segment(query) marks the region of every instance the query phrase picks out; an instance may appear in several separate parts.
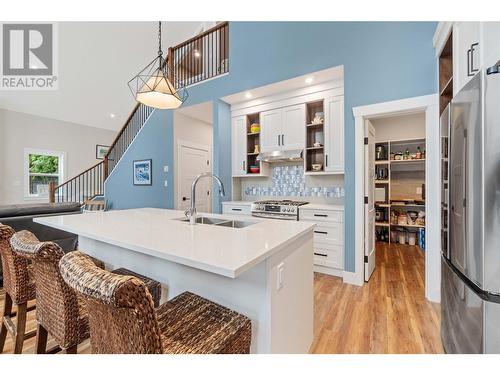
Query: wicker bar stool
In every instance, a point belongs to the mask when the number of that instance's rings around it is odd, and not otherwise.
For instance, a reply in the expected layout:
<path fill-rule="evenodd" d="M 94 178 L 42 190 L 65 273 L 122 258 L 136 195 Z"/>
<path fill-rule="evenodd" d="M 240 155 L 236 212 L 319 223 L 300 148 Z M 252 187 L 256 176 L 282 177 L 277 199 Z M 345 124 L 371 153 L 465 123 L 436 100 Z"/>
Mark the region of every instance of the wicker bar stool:
<path fill-rule="evenodd" d="M 58 264 L 64 253 L 58 245 L 52 242 L 41 242 L 29 231 L 24 230 L 14 234 L 10 241 L 13 251 L 19 256 L 32 261 L 36 287 L 36 304 L 37 331 L 36 354 L 54 353 L 63 349 L 69 354 L 76 354 L 78 345 L 89 337 L 88 315 L 83 300 L 64 281 L 61 277 Z M 58 346 L 47 350 L 47 337 L 49 333 L 54 339 Z M 98 266 L 104 267 L 101 261 Z M 99 262 L 92 258 L 92 262 Z"/>
<path fill-rule="evenodd" d="M 251 321 L 242 315 L 194 294 L 186 292 L 154 309 L 151 296 L 144 284 L 134 276 L 117 275 L 99 268 L 83 253 L 77 251 L 66 254 L 60 261 L 61 275 L 66 282 L 86 299 L 89 314 L 91 353 L 140 353 L 144 354 L 161 353 L 178 354 L 185 353 L 249 353 L 251 341 Z"/>
<path fill-rule="evenodd" d="M 125 268 L 120 268 L 112 271 L 112 273 L 125 276 L 133 276 L 139 278 L 143 282 L 150 293 L 152 297 L 154 304 L 155 308 L 159 307 L 161 296 L 161 283 L 155 280 L 134 272 Z"/>
<path fill-rule="evenodd" d="M 4 349 L 7 333 L 8 332 L 12 335 L 14 343 L 14 353 L 18 354 L 22 353 L 24 340 L 35 336 L 36 330 L 26 332 L 26 318 L 27 312 L 33 310 L 36 306 L 27 306 L 28 302 L 35 299 L 35 285 L 31 266 L 27 260 L 15 254 L 10 245 L 10 240 L 15 232 L 11 227 L 0 223 L 0 255 L 3 267 L 3 277 L 5 296 L 4 309 L 1 320 L 0 337 L 0 354 Z M 13 302 L 17 307 L 17 313 L 12 311 Z M 11 319 L 17 315 L 17 320 L 15 325 Z"/>

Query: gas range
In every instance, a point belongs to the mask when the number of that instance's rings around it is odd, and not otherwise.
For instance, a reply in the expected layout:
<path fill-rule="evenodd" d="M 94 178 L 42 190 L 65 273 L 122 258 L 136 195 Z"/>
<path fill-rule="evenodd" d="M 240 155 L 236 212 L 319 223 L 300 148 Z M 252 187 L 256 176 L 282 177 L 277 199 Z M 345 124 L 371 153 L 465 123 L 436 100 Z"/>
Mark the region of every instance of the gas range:
<path fill-rule="evenodd" d="M 279 219 L 294 220 L 298 220 L 299 216 L 299 211 L 298 207 L 310 203 L 308 202 L 301 201 L 283 200 L 266 200 L 254 202 L 251 206 L 251 210 L 252 216 Z"/>

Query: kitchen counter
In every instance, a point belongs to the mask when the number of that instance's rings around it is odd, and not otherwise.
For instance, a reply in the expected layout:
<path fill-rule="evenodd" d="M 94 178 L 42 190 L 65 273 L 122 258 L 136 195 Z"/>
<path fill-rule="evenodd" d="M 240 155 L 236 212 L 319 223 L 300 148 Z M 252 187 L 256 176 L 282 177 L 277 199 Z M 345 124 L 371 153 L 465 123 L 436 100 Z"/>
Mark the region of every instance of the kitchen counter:
<path fill-rule="evenodd" d="M 162 282 L 162 302 L 186 291 L 190 291 L 239 312 L 252 320 L 252 353 L 307 353 L 312 342 L 313 332 L 313 223 L 267 219 L 230 215 L 201 214 L 197 215 L 230 220 L 240 220 L 253 223 L 243 228 L 235 228 L 204 224 L 191 225 L 178 219 L 184 219 L 183 211 L 149 208 L 134 209 L 39 218 L 35 219 L 38 223 L 78 234 L 79 250 L 103 261 L 108 269 L 124 267 Z"/>
<path fill-rule="evenodd" d="M 314 224 L 291 221 L 270 220 L 255 218 L 237 218 L 253 224 L 243 228 L 232 228 L 203 224 L 190 225 L 177 219 L 186 217 L 182 211 L 148 208 L 135 209 L 38 218 L 34 221 L 42 224 L 149 255 L 232 278 L 236 277 L 272 255 L 306 232 L 313 230 Z M 234 216 L 210 214 L 198 214 L 203 216 L 235 220 Z"/>

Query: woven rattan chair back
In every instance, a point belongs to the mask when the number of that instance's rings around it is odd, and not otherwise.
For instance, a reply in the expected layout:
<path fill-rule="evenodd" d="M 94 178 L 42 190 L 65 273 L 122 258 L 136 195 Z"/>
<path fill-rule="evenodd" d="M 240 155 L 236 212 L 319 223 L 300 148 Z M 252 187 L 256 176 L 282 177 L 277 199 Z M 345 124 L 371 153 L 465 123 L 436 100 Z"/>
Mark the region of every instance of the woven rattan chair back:
<path fill-rule="evenodd" d="M 79 321 L 80 309 L 77 294 L 65 283 L 60 274 L 59 267 L 59 261 L 64 254 L 63 250 L 56 244 L 52 242 L 40 242 L 32 232 L 23 230 L 13 235 L 11 239 L 11 246 L 16 254 L 32 260 L 36 287 L 36 295 L 37 305 L 36 314 L 38 323 L 42 325 L 56 341 L 63 350 L 78 344 L 82 341 L 81 325 Z"/>
<path fill-rule="evenodd" d="M 131 353 L 143 354 L 162 353 L 162 346 L 159 328 L 155 312 L 152 298 L 144 283 L 134 276 L 127 276 L 117 275 L 99 268 L 94 264 L 90 258 L 81 252 L 76 251 L 67 254 L 60 260 L 60 270 L 62 276 L 67 283 L 86 299 L 89 316 L 91 349 L 92 353 L 108 354 Z"/>
<path fill-rule="evenodd" d="M 27 302 L 30 298 L 28 265 L 29 261 L 25 258 L 17 255 L 11 248 L 10 241 L 15 232 L 10 226 L 0 224 L 0 252 L 3 270 L 3 277 L 4 289 L 10 296 L 15 304 L 19 305 Z"/>

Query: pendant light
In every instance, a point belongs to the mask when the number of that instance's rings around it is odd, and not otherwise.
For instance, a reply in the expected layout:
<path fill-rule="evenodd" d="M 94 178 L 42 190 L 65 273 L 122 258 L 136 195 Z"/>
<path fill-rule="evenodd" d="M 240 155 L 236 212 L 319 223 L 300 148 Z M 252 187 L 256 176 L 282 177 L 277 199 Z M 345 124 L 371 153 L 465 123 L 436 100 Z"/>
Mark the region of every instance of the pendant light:
<path fill-rule="evenodd" d="M 137 101 L 147 106 L 160 109 L 174 109 L 180 107 L 187 98 L 188 94 L 186 88 L 175 78 L 173 66 L 169 66 L 168 60 L 163 58 L 163 52 L 161 46 L 161 20 L 158 27 L 158 41 L 159 47 L 158 52 L 158 56 L 133 78 L 128 83 L 129 88 Z"/>

